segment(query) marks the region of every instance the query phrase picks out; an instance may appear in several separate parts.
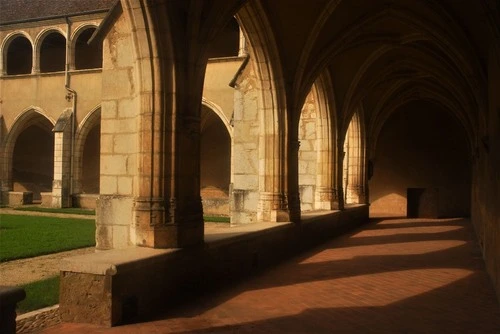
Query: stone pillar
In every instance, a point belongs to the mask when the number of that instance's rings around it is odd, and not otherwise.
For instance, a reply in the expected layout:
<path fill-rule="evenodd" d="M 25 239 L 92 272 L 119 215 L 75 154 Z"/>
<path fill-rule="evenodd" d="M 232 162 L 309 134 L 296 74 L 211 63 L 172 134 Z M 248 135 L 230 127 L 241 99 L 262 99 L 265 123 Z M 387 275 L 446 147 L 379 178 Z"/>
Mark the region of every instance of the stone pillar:
<path fill-rule="evenodd" d="M 315 199 L 316 209 L 323 210 L 339 210 L 339 205 L 338 194 L 339 190 L 335 188 L 327 187 L 316 187 Z"/>
<path fill-rule="evenodd" d="M 52 207 L 59 208 L 70 207 L 71 205 L 70 187 L 71 175 L 71 159 L 72 125 L 71 114 L 72 116 L 72 111 L 68 109 L 60 116 L 53 130 L 54 134 L 54 176 L 52 188 Z"/>
<path fill-rule="evenodd" d="M 300 141 L 295 137 L 298 131 L 294 131 L 294 136 L 288 141 L 288 152 L 286 162 L 287 163 L 286 174 L 287 184 L 286 182 L 287 196 L 286 201 L 287 206 L 288 220 L 296 223 L 300 222 L 301 216 L 301 203 L 299 189 L 299 167 L 298 159 L 299 155 Z"/>
<path fill-rule="evenodd" d="M 280 193 L 264 192 L 260 192 L 259 201 L 259 205 L 257 214 L 257 218 L 259 221 L 270 222 L 286 222 L 290 221 L 290 216 L 288 210 L 288 206 L 286 194 Z"/>

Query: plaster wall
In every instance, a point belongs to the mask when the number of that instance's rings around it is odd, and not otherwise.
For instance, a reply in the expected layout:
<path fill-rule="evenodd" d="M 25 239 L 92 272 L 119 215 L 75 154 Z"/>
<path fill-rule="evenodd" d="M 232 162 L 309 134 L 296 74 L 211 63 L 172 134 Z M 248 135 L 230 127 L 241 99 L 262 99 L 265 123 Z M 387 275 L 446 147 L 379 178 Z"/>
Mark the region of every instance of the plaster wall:
<path fill-rule="evenodd" d="M 382 215 L 407 216 L 407 188 L 416 188 L 437 189 L 437 208 L 439 216 L 468 216 L 470 212 L 470 187 L 471 171 L 468 144 L 463 130 L 457 121 L 434 105 L 426 103 L 417 103 L 407 106 L 389 118 L 383 128 L 377 142 L 376 154 L 374 159 L 374 174 L 369 183 L 370 190 L 371 214 Z"/>
<path fill-rule="evenodd" d="M 20 75 L 18 76 L 4 76 L 0 81 L 0 98 L 2 101 L 2 115 L 7 129 L 11 128 L 17 116 L 31 107 L 35 107 L 42 111 L 50 119 L 54 121 L 58 119 L 65 109 L 72 107 L 72 102 L 66 100 L 65 78 L 64 73 L 60 73 Z M 77 103 L 77 121 L 80 123 L 85 117 L 90 112 L 100 104 L 101 96 L 101 70 L 83 70 L 70 73 L 70 80 L 71 88 L 75 90 L 78 94 Z"/>
<path fill-rule="evenodd" d="M 224 114 L 227 120 L 231 120 L 233 114 L 234 104 L 234 88 L 230 87 L 229 84 L 237 72 L 244 59 L 240 57 L 229 57 L 227 58 L 221 58 L 209 59 L 206 70 L 203 92 L 203 97 L 208 100 L 216 104 Z"/>

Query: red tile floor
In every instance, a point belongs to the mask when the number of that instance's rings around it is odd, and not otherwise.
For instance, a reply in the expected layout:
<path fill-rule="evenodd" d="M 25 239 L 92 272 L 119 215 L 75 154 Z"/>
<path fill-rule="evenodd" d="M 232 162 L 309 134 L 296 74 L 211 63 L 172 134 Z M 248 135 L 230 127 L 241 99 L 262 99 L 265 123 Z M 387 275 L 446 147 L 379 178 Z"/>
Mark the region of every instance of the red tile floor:
<path fill-rule="evenodd" d="M 334 239 L 297 257 L 291 259 L 265 272 L 235 284 L 221 291 L 205 295 L 174 310 L 167 311 L 147 322 L 110 328 L 104 328 L 91 325 L 67 323 L 46 329 L 44 333 L 293 333 L 500 333 L 500 307 L 485 269 L 469 220 L 462 219 L 423 220 L 388 219 L 373 221 L 352 233 Z"/>

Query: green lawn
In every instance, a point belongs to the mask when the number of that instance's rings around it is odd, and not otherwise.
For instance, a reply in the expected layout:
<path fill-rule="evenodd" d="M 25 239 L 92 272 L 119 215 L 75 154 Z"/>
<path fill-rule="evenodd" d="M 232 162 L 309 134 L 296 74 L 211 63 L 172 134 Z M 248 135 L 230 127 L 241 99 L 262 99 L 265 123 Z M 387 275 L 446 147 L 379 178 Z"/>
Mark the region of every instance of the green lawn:
<path fill-rule="evenodd" d="M 3 262 L 16 259 L 25 258 L 85 247 L 95 246 L 95 220 L 83 219 L 57 218 L 51 217 L 31 216 L 0 214 L 0 262 Z"/>
<path fill-rule="evenodd" d="M 230 223 L 230 218 L 226 216 L 205 216 L 203 217 L 205 222 L 211 222 L 226 223 Z"/>
<path fill-rule="evenodd" d="M 58 275 L 47 279 L 38 281 L 20 286 L 25 289 L 26 294 L 26 298 L 18 304 L 18 309 L 19 313 L 24 313 L 39 309 L 57 304 L 59 301 L 59 284 L 60 280 Z"/>
<path fill-rule="evenodd" d="M 44 212 L 51 213 L 63 213 L 68 214 L 89 215 L 95 215 L 95 210 L 88 209 L 74 208 L 50 208 L 34 206 L 25 206 L 21 207 L 17 207 L 13 210 L 24 211 Z"/>

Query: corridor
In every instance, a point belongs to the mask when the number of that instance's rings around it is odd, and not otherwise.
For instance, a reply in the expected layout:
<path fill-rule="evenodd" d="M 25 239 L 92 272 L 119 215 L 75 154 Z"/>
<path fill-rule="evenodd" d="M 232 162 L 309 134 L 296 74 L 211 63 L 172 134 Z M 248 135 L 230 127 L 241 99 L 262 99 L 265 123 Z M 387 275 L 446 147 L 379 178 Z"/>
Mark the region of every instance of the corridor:
<path fill-rule="evenodd" d="M 339 237 L 268 270 L 225 289 L 210 293 L 173 310 L 168 311 L 143 323 L 104 328 L 91 325 L 65 323 L 48 329 L 43 333 L 297 333 L 500 333 L 500 308 L 487 273 L 469 220 L 465 219 L 386 219 L 378 219 L 349 234 Z"/>

